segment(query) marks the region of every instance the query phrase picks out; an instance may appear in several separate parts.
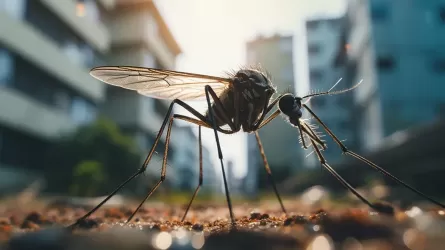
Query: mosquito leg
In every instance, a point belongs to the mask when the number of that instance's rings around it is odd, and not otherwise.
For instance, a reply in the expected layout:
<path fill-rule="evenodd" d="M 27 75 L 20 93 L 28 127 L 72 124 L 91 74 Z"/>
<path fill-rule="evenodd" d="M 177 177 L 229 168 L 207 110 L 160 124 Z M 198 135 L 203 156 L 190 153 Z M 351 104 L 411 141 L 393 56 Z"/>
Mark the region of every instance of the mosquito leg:
<path fill-rule="evenodd" d="M 231 219 L 232 225 L 235 226 L 235 221 L 233 213 L 232 205 L 229 192 L 223 161 L 223 156 L 217 131 L 216 126 L 215 116 L 212 109 L 210 99 L 209 93 L 213 91 L 209 85 L 206 85 L 205 88 L 206 97 L 207 101 L 208 109 L 210 116 L 215 136 L 218 152 L 218 156 L 220 160 L 221 167 L 226 195 L 229 211 Z M 212 98 L 219 100 L 217 96 L 216 98 Z M 215 103 L 217 103 L 216 101 L 215 99 Z"/>
<path fill-rule="evenodd" d="M 326 150 L 326 146 L 325 144 L 318 135 L 314 132 L 312 128 L 302 121 L 300 119 L 299 124 L 300 126 L 303 131 L 311 140 L 315 141 L 318 145 L 322 147 L 323 150 Z"/>
<path fill-rule="evenodd" d="M 88 212 L 83 216 L 76 221 L 76 222 L 69 226 L 69 228 L 73 229 L 98 209 L 117 193 L 120 190 L 127 184 L 132 180 L 141 174 L 146 170 L 148 164 L 152 157 L 156 147 L 160 139 L 163 132 L 168 121 L 168 119 L 172 111 L 173 107 L 176 102 L 174 100 L 170 105 L 170 106 L 165 117 L 157 136 L 155 139 L 154 143 L 147 156 L 141 168 L 134 174 L 121 184 L 112 192 L 101 202 L 95 207 Z"/>
<path fill-rule="evenodd" d="M 369 206 L 369 207 L 374 208 L 374 205 L 365 198 L 353 187 L 345 180 L 327 163 L 318 146 L 311 138 L 312 144 L 313 146 L 320 162 L 322 166 L 326 168 L 338 181 L 350 191 L 358 198 L 363 202 Z"/>
<path fill-rule="evenodd" d="M 277 110 L 273 113 L 262 122 L 257 129 L 258 130 L 262 128 L 262 127 L 266 125 L 277 117 L 278 117 L 279 114 L 281 114 L 281 111 L 279 110 Z"/>
<path fill-rule="evenodd" d="M 283 213 L 287 214 L 286 210 L 284 206 L 281 198 L 278 192 L 275 182 L 273 178 L 272 173 L 267 160 L 262 143 L 259 136 L 258 131 L 256 131 L 254 132 L 257 142 L 264 165 L 268 178 L 269 182 L 271 183 L 274 190 L 276 196 L 280 204 Z"/>
<path fill-rule="evenodd" d="M 227 112 L 218 96 L 210 86 L 209 85 L 208 89 L 206 85 L 206 90 L 212 97 L 212 98 L 214 101 L 215 106 L 218 112 L 218 114 L 211 114 L 211 117 L 215 116 L 223 120 L 228 124 L 231 129 L 232 130 L 236 130 L 235 125 L 232 120 L 228 118 Z M 211 109 L 211 106 L 209 103 L 209 113 Z M 210 98 L 208 98 L 209 100 L 210 103 Z M 216 127 L 215 130 L 217 130 Z M 239 102 L 239 97 L 238 100 Z"/>
<path fill-rule="evenodd" d="M 202 143 L 201 130 L 201 126 L 199 126 L 198 138 L 199 156 L 199 176 L 198 185 L 195 190 L 191 199 L 183 216 L 181 220 L 181 222 L 183 222 L 196 196 L 202 185 L 203 181 L 203 168 L 202 163 L 203 165 L 202 158 Z"/>
<path fill-rule="evenodd" d="M 266 124 L 262 125 L 262 124 L 265 117 L 272 109 L 278 102 L 280 99 L 284 94 L 283 94 L 278 97 L 270 104 L 266 103 L 260 118 L 256 121 L 254 127 L 253 125 L 252 131 L 255 131 L 259 129 L 261 125 L 263 126 Z M 272 116 L 274 114 L 273 112 Z M 268 123 L 267 121 L 266 125 Z"/>
<path fill-rule="evenodd" d="M 141 168 L 135 173 L 122 183 L 101 202 L 74 223 L 67 228 L 73 229 L 77 226 L 83 221 L 96 211 L 111 198 L 120 190 L 124 187 L 131 181 L 145 171 L 155 151 L 155 149 L 168 122 L 174 106 L 175 104 L 180 105 L 200 120 L 200 121 L 195 120 L 193 123 L 193 118 L 189 118 L 188 122 L 200 125 L 201 124 L 197 122 L 207 123 L 207 119 L 201 114 L 193 108 L 187 104 L 180 100 L 176 99 L 171 102 L 171 103 L 162 124 L 157 136 L 152 147 L 149 152 Z M 223 132 L 231 132 L 229 131 L 220 131 Z M 209 125 L 206 126 L 210 127 Z"/>
<path fill-rule="evenodd" d="M 401 185 L 402 185 L 414 192 L 433 203 L 445 209 L 445 205 L 430 197 L 418 190 L 406 183 L 396 177 L 390 173 L 374 163 L 360 155 L 347 149 L 346 147 L 333 133 L 321 120 L 313 111 L 304 104 L 303 105 L 320 124 L 325 130 L 333 139 L 336 142 L 343 152 L 343 153 L 351 156 L 355 158 L 360 160 L 381 173 L 389 177 Z"/>
<path fill-rule="evenodd" d="M 160 179 L 156 184 L 150 191 L 138 206 L 135 210 L 129 217 L 125 223 L 129 223 L 137 212 L 142 206 L 145 202 L 154 192 L 164 181 L 166 177 L 166 168 L 169 145 L 171 135 L 171 131 L 174 119 L 174 115 L 173 117 L 171 117 L 168 125 L 166 138 L 165 141 L 165 146 L 163 158 L 163 162 L 161 171 L 161 175 Z"/>
<path fill-rule="evenodd" d="M 296 125 L 298 125 L 298 128 L 301 139 L 302 140 L 303 148 L 306 149 L 308 148 L 306 144 L 302 129 L 300 122 Z"/>

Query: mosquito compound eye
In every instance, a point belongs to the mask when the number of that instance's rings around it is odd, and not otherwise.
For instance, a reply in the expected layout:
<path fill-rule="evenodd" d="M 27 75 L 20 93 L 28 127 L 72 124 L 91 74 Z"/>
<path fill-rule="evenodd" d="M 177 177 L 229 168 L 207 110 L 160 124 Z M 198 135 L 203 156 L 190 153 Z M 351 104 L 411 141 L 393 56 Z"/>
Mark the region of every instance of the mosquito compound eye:
<path fill-rule="evenodd" d="M 284 95 L 279 101 L 278 105 L 281 112 L 287 115 L 289 115 L 293 112 L 295 103 L 296 102 L 295 98 L 291 95 Z"/>

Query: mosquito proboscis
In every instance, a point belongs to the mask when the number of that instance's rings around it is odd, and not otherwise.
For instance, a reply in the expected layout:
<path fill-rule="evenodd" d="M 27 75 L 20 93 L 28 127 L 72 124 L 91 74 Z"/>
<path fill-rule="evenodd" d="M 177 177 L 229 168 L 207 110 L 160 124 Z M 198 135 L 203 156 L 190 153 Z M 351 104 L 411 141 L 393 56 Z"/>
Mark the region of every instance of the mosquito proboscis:
<path fill-rule="evenodd" d="M 322 153 L 326 148 L 326 144 L 312 126 L 302 118 L 303 110 L 307 111 L 340 148 L 345 155 L 351 156 L 361 161 L 426 199 L 445 209 L 443 204 L 412 187 L 369 160 L 347 148 L 334 134 L 306 103 L 311 99 L 320 96 L 341 94 L 352 90 L 360 85 L 361 81 L 350 88 L 332 91 L 338 82 L 328 91 L 310 94 L 300 97 L 290 93 L 279 94 L 277 98 L 272 98 L 277 92 L 272 82 L 269 74 L 260 67 L 253 67 L 245 68 L 229 73 L 227 77 L 220 77 L 176 71 L 150 68 L 127 66 L 103 66 L 94 68 L 89 73 L 95 78 L 105 83 L 136 91 L 140 94 L 154 98 L 172 100 L 156 139 L 143 164 L 139 170 L 122 183 L 101 202 L 69 227 L 73 228 L 97 210 L 114 195 L 129 182 L 144 172 L 153 155 L 155 149 L 167 125 L 167 132 L 165 142 L 165 148 L 160 179 L 148 193 L 136 209 L 129 217 L 126 222 L 130 222 L 142 205 L 147 200 L 166 178 L 167 155 L 173 121 L 182 120 L 198 126 L 199 166 L 199 178 L 198 183 L 182 219 L 184 220 L 203 182 L 201 127 L 213 129 L 222 172 L 226 197 L 232 224 L 236 225 L 224 167 L 223 156 L 219 139 L 218 133 L 233 134 L 241 131 L 249 133 L 254 133 L 268 177 L 283 212 L 287 213 L 274 181 L 262 144 L 258 131 L 281 114 L 288 122 L 292 126 L 298 129 L 303 149 L 313 148 L 321 165 L 358 198 L 374 210 L 379 210 L 378 206 L 369 201 L 337 173 L 327 162 Z M 205 100 L 208 108 L 206 113 L 202 114 L 183 101 Z M 188 111 L 190 115 L 173 114 L 173 108 L 176 104 Z"/>

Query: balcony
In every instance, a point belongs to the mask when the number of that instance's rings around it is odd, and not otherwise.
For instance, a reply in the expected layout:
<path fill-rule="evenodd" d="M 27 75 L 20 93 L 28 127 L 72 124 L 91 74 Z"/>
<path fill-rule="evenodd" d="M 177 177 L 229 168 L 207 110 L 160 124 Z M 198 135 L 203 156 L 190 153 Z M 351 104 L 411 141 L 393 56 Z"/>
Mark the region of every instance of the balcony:
<path fill-rule="evenodd" d="M 37 101 L 33 100 L 25 95 L 11 89 L 0 87 L 0 119 L 1 123 L 41 138 L 50 139 L 56 139 L 63 133 L 73 131 L 76 127 L 69 116 Z"/>
<path fill-rule="evenodd" d="M 26 23 L 4 14 L 0 13 L 0 39 L 5 47 L 28 60 L 32 63 L 39 66 L 50 74 L 77 91 L 95 101 L 101 101 L 104 97 L 104 85 L 90 76 L 87 69 L 70 62 L 69 58 L 54 42 L 38 31 Z"/>
<path fill-rule="evenodd" d="M 99 51 L 104 52 L 109 48 L 109 37 L 107 29 L 105 25 L 98 20 L 94 21 L 88 18 L 84 18 L 77 16 L 76 11 L 76 1 L 63 1 L 61 4 L 60 0 L 40 0 L 44 5 L 58 16 L 62 20 L 66 23 L 82 37 L 92 45 Z"/>
<path fill-rule="evenodd" d="M 163 67 L 171 69 L 175 67 L 175 55 L 168 47 L 166 43 L 160 35 L 158 25 L 155 19 L 149 10 L 130 11 L 123 11 L 114 17 L 110 26 L 111 41 L 114 48 L 119 48 L 137 45 L 142 45 L 146 48 L 159 60 Z"/>

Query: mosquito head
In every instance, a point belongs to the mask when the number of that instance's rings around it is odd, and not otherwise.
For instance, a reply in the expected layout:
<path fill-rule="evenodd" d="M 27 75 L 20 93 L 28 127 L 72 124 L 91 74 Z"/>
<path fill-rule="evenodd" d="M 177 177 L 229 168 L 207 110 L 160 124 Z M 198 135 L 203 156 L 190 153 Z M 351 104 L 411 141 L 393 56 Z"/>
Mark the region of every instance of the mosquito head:
<path fill-rule="evenodd" d="M 296 121 L 302 117 L 302 115 L 301 107 L 302 107 L 301 101 L 302 99 L 291 94 L 286 94 L 281 97 L 278 104 L 278 107 L 281 112 L 288 117 L 291 123 L 298 122 Z"/>

